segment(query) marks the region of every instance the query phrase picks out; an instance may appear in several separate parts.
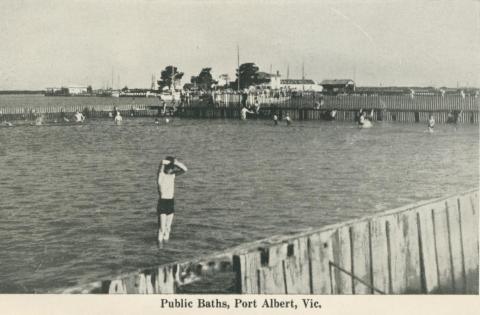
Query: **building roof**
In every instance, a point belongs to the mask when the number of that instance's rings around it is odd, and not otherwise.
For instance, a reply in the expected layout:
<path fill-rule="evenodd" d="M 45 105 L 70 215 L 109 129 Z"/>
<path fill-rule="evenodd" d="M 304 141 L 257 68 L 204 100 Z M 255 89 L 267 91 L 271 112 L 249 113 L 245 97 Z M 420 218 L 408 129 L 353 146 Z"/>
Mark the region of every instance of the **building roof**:
<path fill-rule="evenodd" d="M 280 83 L 283 84 L 299 85 L 302 84 L 316 84 L 313 80 L 309 79 L 282 79 L 281 78 Z"/>
<path fill-rule="evenodd" d="M 324 80 L 319 84 L 324 85 L 343 85 L 354 84 L 354 81 L 350 79 L 331 79 L 327 80 Z"/>

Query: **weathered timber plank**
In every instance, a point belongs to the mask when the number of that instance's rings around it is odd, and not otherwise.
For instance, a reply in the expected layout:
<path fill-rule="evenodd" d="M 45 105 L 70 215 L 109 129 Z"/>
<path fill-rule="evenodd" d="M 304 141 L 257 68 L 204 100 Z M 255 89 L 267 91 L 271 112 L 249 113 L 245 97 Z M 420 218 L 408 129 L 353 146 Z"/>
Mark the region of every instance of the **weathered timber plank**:
<path fill-rule="evenodd" d="M 392 216 L 387 220 L 386 225 L 389 247 L 390 273 L 391 280 L 389 293 L 400 294 L 406 287 L 406 254 L 405 256 L 406 248 L 405 241 L 402 230 L 400 214 L 397 214 Z"/>
<path fill-rule="evenodd" d="M 278 244 L 272 245 L 262 250 L 266 253 L 269 267 L 277 266 L 277 265 L 282 263 L 287 257 L 288 243 L 282 243 Z"/>
<path fill-rule="evenodd" d="M 373 277 L 373 286 L 383 292 L 388 293 L 390 288 L 389 263 L 389 248 L 386 230 L 386 223 L 389 217 L 390 216 L 382 216 L 384 217 L 375 218 L 370 221 L 372 260 L 371 258 Z"/>
<path fill-rule="evenodd" d="M 404 280 L 402 282 L 405 286 L 402 288 L 398 288 L 398 292 L 405 294 L 416 294 L 421 293 L 420 257 L 420 254 L 418 238 L 418 225 L 416 211 L 412 210 L 398 214 L 398 221 L 401 232 L 400 237 L 402 237 L 404 241 L 404 253 L 403 259 L 405 266 Z"/>
<path fill-rule="evenodd" d="M 260 283 L 259 294 L 287 294 L 286 282 L 285 281 L 284 266 L 283 262 L 276 265 L 271 267 L 265 266 L 260 269 Z"/>
<path fill-rule="evenodd" d="M 261 267 L 261 252 L 257 249 L 255 250 L 241 255 L 242 259 L 240 260 L 241 266 L 240 270 L 242 282 L 241 287 L 242 293 L 255 294 L 259 294 L 259 271 Z"/>
<path fill-rule="evenodd" d="M 334 230 L 333 230 L 312 234 L 309 238 L 310 242 L 310 246 L 311 278 L 311 286 L 313 294 L 332 294 L 331 281 L 334 279 L 330 279 L 330 261 L 333 261 L 332 242 L 331 240 Z"/>
<path fill-rule="evenodd" d="M 310 294 L 310 287 L 308 249 L 308 237 L 302 237 L 292 241 L 289 245 L 292 251 L 285 261 L 285 277 L 287 289 L 286 289 L 289 294 Z"/>
<path fill-rule="evenodd" d="M 452 268 L 450 249 L 450 245 L 448 225 L 448 218 L 446 204 L 445 202 L 440 202 L 432 205 L 433 211 L 432 213 L 434 226 L 436 251 L 437 268 L 439 287 L 437 293 L 446 293 L 454 291 L 453 285 Z"/>
<path fill-rule="evenodd" d="M 136 280 L 137 276 L 138 275 L 133 274 L 130 274 L 123 278 L 122 280 L 126 288 L 127 294 L 133 294 L 138 293 Z"/>
<path fill-rule="evenodd" d="M 126 294 L 127 292 L 127 290 L 122 280 L 121 279 L 117 279 L 110 282 L 109 288 L 108 291 L 109 294 Z"/>
<path fill-rule="evenodd" d="M 459 208 L 461 219 L 462 237 L 463 243 L 464 263 L 466 282 L 466 293 L 478 294 L 478 276 L 479 278 L 478 267 L 479 256 L 478 247 L 478 215 L 477 213 L 478 209 L 475 209 L 475 201 L 473 201 L 474 194 L 466 194 L 459 197 L 460 203 Z"/>
<path fill-rule="evenodd" d="M 424 282 L 426 293 L 435 293 L 439 286 L 438 279 L 435 244 L 432 215 L 432 209 L 431 205 L 426 205 L 421 207 L 417 210 L 420 226 L 421 255 L 423 264 Z"/>
<path fill-rule="evenodd" d="M 448 217 L 449 238 L 451 254 L 452 275 L 453 289 L 451 293 L 465 293 L 465 282 L 463 266 L 463 255 L 461 235 L 460 228 L 460 221 L 458 209 L 458 197 L 453 197 L 446 200 L 446 204 Z"/>
<path fill-rule="evenodd" d="M 163 266 L 159 267 L 155 278 L 154 285 L 154 289 L 155 293 L 170 294 L 176 293 L 175 292 L 175 284 L 172 266 L 168 265 L 167 266 Z"/>
<path fill-rule="evenodd" d="M 261 249 L 261 265 L 259 271 L 260 281 L 259 293 L 264 294 L 286 294 L 285 269 L 284 261 L 287 257 L 288 243 L 279 243 Z"/>
<path fill-rule="evenodd" d="M 352 273 L 357 277 L 361 279 L 368 284 L 372 284 L 371 266 L 370 243 L 370 237 L 369 226 L 370 224 L 367 220 L 353 225 L 351 229 L 352 257 Z M 371 294 L 373 290 L 357 280 L 354 280 L 352 289 L 355 294 Z"/>
<path fill-rule="evenodd" d="M 333 236 L 332 240 L 333 262 L 335 265 L 351 273 L 351 253 L 350 242 L 349 227 L 345 226 L 337 229 Z M 352 280 L 351 276 L 346 273 L 338 268 L 332 267 L 334 277 L 333 278 L 333 290 L 334 294 L 352 294 Z"/>

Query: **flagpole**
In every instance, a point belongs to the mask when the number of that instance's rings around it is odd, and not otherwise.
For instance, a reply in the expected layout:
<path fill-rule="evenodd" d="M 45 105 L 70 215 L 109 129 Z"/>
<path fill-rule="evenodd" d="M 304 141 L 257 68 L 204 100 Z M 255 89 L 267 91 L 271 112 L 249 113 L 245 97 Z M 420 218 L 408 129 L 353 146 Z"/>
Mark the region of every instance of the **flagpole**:
<path fill-rule="evenodd" d="M 240 59 L 239 50 L 239 46 L 237 43 L 237 65 L 238 77 L 237 84 L 238 82 L 238 86 L 237 88 L 239 92 L 240 90 L 240 68 L 239 70 L 240 64 Z"/>

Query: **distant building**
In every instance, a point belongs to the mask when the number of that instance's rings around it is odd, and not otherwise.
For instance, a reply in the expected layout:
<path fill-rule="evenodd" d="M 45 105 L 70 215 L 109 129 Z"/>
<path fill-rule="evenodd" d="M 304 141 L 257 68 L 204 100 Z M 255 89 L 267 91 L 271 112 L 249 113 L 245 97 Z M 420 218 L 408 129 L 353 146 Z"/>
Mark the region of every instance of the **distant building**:
<path fill-rule="evenodd" d="M 355 92 L 355 83 L 353 80 L 347 79 L 334 79 L 332 80 L 323 80 L 320 84 L 323 88 L 323 92 L 327 94 L 349 93 Z"/>
<path fill-rule="evenodd" d="M 64 87 L 59 87 L 61 88 L 55 87 L 49 87 L 45 89 L 45 96 L 70 96 L 68 88 Z"/>
<path fill-rule="evenodd" d="M 322 91 L 322 87 L 313 80 L 309 79 L 282 79 L 278 70 L 275 74 L 268 73 L 264 72 L 258 72 L 256 77 L 260 80 L 265 82 L 258 85 L 264 88 L 268 88 L 274 90 L 280 89 L 284 89 L 300 91 Z"/>
<path fill-rule="evenodd" d="M 314 80 L 310 79 L 280 79 L 280 88 L 284 88 L 292 90 L 301 91 L 322 91 L 322 86 L 317 84 Z"/>
<path fill-rule="evenodd" d="M 69 94 L 71 95 L 75 95 L 86 94 L 88 91 L 88 87 L 84 86 L 69 86 L 68 89 Z"/>

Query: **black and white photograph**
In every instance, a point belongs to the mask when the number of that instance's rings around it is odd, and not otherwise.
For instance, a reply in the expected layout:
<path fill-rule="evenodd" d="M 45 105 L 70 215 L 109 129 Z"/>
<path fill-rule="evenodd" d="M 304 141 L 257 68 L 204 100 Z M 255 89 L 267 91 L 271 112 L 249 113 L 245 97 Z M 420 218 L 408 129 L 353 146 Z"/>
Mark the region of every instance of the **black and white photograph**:
<path fill-rule="evenodd" d="M 479 295 L 479 215 L 480 1 L 401 0 L 298 0 L 202 0 L 198 1 L 140 0 L 42 0 L 0 0 L 0 288 L 0 295 L 57 295 L 156 294 L 160 312 L 175 309 L 204 308 L 229 310 L 321 310 L 318 295 Z"/>

